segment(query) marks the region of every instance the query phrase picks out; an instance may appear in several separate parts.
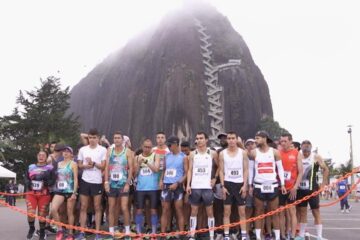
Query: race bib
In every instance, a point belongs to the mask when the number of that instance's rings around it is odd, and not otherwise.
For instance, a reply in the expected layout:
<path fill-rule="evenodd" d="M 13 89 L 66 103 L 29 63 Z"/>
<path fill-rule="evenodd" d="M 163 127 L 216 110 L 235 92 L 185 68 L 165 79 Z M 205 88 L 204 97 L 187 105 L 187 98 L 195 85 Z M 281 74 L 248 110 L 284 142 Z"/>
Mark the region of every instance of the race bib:
<path fill-rule="evenodd" d="M 176 176 L 176 171 L 177 173 L 176 169 L 166 169 L 165 176 L 171 178 L 177 177 Z"/>
<path fill-rule="evenodd" d="M 36 191 L 42 190 L 43 186 L 43 181 L 37 181 L 33 180 L 32 183 L 32 189 Z"/>
<path fill-rule="evenodd" d="M 341 190 L 345 190 L 346 188 L 346 186 L 342 185 L 338 187 L 340 188 L 339 189 Z"/>
<path fill-rule="evenodd" d="M 241 169 L 231 169 L 229 172 L 229 177 L 232 178 L 238 178 L 242 176 L 242 174 Z"/>
<path fill-rule="evenodd" d="M 261 188 L 261 193 L 274 193 L 274 185 L 270 184 L 271 185 L 262 185 Z"/>
<path fill-rule="evenodd" d="M 152 172 L 150 168 L 146 167 L 147 168 L 141 168 L 140 173 L 140 175 L 144 176 L 148 176 L 152 174 Z"/>
<path fill-rule="evenodd" d="M 9 190 L 11 191 L 9 192 L 13 194 L 14 192 L 14 190 Z"/>
<path fill-rule="evenodd" d="M 301 181 L 300 184 L 299 188 L 302 189 L 309 189 L 309 180 L 303 180 L 305 181 Z"/>
<path fill-rule="evenodd" d="M 65 190 L 68 186 L 68 183 L 65 181 L 58 181 L 57 184 L 57 189 L 61 190 Z"/>
<path fill-rule="evenodd" d="M 292 172 L 286 171 L 284 173 L 284 179 L 287 181 L 291 180 L 291 173 Z"/>
<path fill-rule="evenodd" d="M 195 174 L 198 175 L 208 175 L 208 168 L 204 167 L 195 167 Z"/>
<path fill-rule="evenodd" d="M 121 180 L 123 175 L 121 171 L 111 171 L 110 176 L 111 180 L 113 181 L 117 181 Z"/>

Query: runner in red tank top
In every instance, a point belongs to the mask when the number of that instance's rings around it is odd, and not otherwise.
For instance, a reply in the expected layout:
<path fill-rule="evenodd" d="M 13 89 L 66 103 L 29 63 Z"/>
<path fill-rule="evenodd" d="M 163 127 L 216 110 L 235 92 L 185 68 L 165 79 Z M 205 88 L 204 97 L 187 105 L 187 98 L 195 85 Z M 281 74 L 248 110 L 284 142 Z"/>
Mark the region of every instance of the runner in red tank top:
<path fill-rule="evenodd" d="M 296 199 L 296 195 L 298 187 L 301 181 L 303 172 L 302 160 L 299 153 L 296 149 L 292 148 L 292 135 L 288 133 L 281 135 L 280 141 L 281 147 L 280 154 L 284 171 L 285 186 L 288 193 L 286 194 L 279 194 L 279 205 L 284 206 L 289 203 L 293 203 Z M 294 239 L 296 234 L 297 219 L 296 216 L 296 210 L 295 206 L 293 206 L 287 210 L 286 214 L 283 212 L 280 213 L 280 228 L 282 237 L 285 237 L 286 233 L 290 233 L 290 239 Z M 286 229 L 285 226 L 285 217 L 291 217 L 286 222 Z"/>

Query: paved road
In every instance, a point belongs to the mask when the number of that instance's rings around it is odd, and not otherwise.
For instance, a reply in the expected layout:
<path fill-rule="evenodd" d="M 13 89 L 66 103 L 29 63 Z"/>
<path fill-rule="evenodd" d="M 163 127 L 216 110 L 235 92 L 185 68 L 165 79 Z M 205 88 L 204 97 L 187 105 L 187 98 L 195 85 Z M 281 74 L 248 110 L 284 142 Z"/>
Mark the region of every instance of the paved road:
<path fill-rule="evenodd" d="M 324 228 L 324 240 L 328 239 L 331 240 L 352 240 L 360 239 L 360 203 L 351 203 L 352 209 L 350 214 L 342 214 L 339 210 L 339 205 L 323 208 L 321 210 Z M 21 214 L 0 206 L 0 240 L 21 240 L 25 239 L 28 228 L 26 218 Z M 313 219 L 309 210 L 309 220 L 308 229 L 311 234 L 315 235 L 315 229 L 313 223 Z M 17 202 L 18 207 L 25 209 L 25 202 L 21 200 Z M 48 239 L 55 239 L 55 236 L 49 236 Z M 322 202 L 326 204 L 326 201 Z"/>

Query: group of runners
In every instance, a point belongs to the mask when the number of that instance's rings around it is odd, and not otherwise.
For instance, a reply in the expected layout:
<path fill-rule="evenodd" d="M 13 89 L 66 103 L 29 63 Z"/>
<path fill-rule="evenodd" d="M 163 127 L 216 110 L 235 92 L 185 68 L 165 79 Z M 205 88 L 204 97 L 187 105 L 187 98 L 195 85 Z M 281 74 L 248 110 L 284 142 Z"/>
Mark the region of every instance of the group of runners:
<path fill-rule="evenodd" d="M 321 156 L 313 152 L 311 142 L 305 139 L 298 148 L 292 142 L 292 134 L 282 134 L 277 146 L 265 131 L 256 132 L 254 139 L 248 139 L 243 143 L 235 131 L 219 134 L 221 148 L 215 149 L 208 146 L 208 135 L 204 132 L 197 132 L 193 149 L 188 142 L 182 142 L 175 135 L 167 138 L 164 132 L 157 132 L 155 145 L 150 137 L 143 140 L 140 149 L 133 151 L 121 132 L 114 132 L 113 143 L 105 147 L 99 144 L 100 136 L 96 129 L 91 129 L 85 136 L 86 144 L 80 148 L 76 155 L 70 146 L 53 143 L 49 155 L 44 149 L 37 153 L 37 163 L 30 165 L 26 174 L 28 194 L 26 196 L 28 212 L 51 218 L 55 221 L 86 228 L 90 211 L 95 215 L 95 229 L 99 231 L 104 217 L 108 225 L 109 236 L 96 234 L 95 239 L 115 239 L 117 231 L 125 234 L 125 239 L 131 239 L 130 234 L 153 233 L 189 230 L 189 235 L 176 235 L 173 239 L 235 239 L 299 239 L 305 239 L 308 204 L 311 208 L 318 239 L 322 239 L 322 226 L 319 208 L 319 196 L 313 197 L 280 213 L 232 228 L 227 227 L 229 223 L 241 221 L 258 216 L 286 205 L 313 193 L 319 189 L 318 174 L 321 168 L 324 180 L 321 184 L 326 185 L 329 171 Z M 81 231 L 75 236 L 73 230 L 57 226 L 56 240 L 86 239 L 86 233 Z M 29 230 L 26 239 L 32 239 L 36 233 L 34 218 L 28 216 Z M 39 221 L 39 240 L 46 239 L 46 222 Z M 196 229 L 208 228 L 206 235 L 197 232 Z M 223 229 L 214 231 L 212 227 L 224 225 Z M 151 239 L 169 239 L 171 236 L 159 238 L 151 237 Z"/>

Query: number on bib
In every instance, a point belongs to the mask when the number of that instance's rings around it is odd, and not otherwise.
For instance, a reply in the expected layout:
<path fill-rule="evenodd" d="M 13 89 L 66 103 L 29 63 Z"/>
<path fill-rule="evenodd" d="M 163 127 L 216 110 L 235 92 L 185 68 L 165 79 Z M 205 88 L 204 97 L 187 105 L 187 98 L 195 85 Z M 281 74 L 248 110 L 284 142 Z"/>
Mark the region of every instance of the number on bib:
<path fill-rule="evenodd" d="M 57 182 L 57 189 L 61 190 L 65 190 L 68 186 L 67 182 L 65 181 L 61 181 Z"/>
<path fill-rule="evenodd" d="M 274 186 L 272 185 L 262 185 L 261 188 L 261 193 L 274 193 Z"/>
<path fill-rule="evenodd" d="M 150 168 L 142 168 L 140 172 L 140 175 L 144 176 L 148 176 L 152 174 L 152 172 Z"/>
<path fill-rule="evenodd" d="M 117 171 L 113 171 L 113 173 L 112 171 L 110 177 L 112 181 L 117 181 L 121 180 L 122 176 L 122 172 Z"/>
<path fill-rule="evenodd" d="M 338 187 L 340 188 L 339 189 L 341 190 L 345 190 L 346 188 L 346 186 L 342 185 Z"/>
<path fill-rule="evenodd" d="M 309 189 L 309 180 L 303 180 L 305 181 L 301 181 L 300 184 L 299 188 L 302 189 Z"/>
<path fill-rule="evenodd" d="M 41 181 L 37 181 L 33 180 L 32 183 L 32 189 L 37 191 L 42 190 L 43 186 L 43 182 Z"/>
<path fill-rule="evenodd" d="M 230 177 L 232 178 L 236 178 L 241 177 L 242 174 L 241 173 L 240 169 L 231 169 L 230 172 Z"/>
<path fill-rule="evenodd" d="M 284 177 L 286 181 L 289 181 L 291 178 L 291 172 L 287 171 L 284 172 Z"/>
<path fill-rule="evenodd" d="M 165 176 L 171 178 L 176 177 L 176 171 L 177 173 L 176 169 L 166 169 Z"/>

